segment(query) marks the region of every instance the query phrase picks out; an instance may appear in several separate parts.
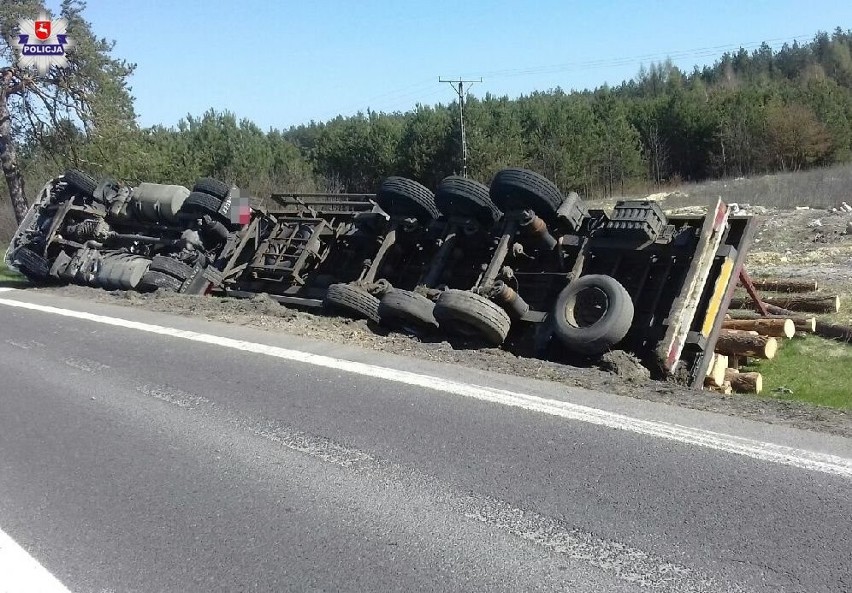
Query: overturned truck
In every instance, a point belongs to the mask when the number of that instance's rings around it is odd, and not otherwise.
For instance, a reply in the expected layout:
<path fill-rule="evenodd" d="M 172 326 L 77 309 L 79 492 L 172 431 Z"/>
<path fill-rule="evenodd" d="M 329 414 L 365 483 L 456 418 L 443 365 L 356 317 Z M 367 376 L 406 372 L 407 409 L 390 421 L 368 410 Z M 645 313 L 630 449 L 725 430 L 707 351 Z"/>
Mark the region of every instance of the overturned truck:
<path fill-rule="evenodd" d="M 144 183 L 132 187 L 72 170 L 46 184 L 19 227 L 6 253 L 6 263 L 37 283 L 66 282 L 114 290 L 169 291 L 249 297 L 262 292 L 286 305 L 363 318 L 377 324 L 419 335 L 443 335 L 470 345 L 499 346 L 543 358 L 581 364 L 615 348 L 632 352 L 657 376 L 701 388 L 729 302 L 755 230 L 752 217 L 735 215 L 719 200 L 702 216 L 666 216 L 655 201 L 620 200 L 610 212 L 589 208 L 576 193 L 563 194 L 552 182 L 532 171 L 509 167 L 497 173 L 489 185 L 455 175 L 445 178 L 434 191 L 403 177 L 386 178 L 373 194 L 315 194 L 275 193 L 248 210 L 237 188 L 210 178 L 200 178 L 193 187 Z"/>

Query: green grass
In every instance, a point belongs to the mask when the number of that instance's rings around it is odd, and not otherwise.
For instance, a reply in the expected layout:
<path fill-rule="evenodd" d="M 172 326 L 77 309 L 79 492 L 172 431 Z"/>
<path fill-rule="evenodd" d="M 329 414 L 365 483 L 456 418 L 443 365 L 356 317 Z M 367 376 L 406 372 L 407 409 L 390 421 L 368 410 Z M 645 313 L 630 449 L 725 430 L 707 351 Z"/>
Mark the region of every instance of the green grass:
<path fill-rule="evenodd" d="M 804 401 L 819 405 L 843 409 L 852 409 L 852 345 L 845 344 L 810 335 L 805 337 L 785 341 L 774 359 L 758 361 L 743 370 L 757 370 L 763 374 L 763 396 L 779 399 Z"/>
<path fill-rule="evenodd" d="M 28 283 L 27 279 L 23 276 L 9 269 L 3 260 L 3 256 L 6 251 L 6 245 L 0 244 L 0 286 L 8 286 L 13 287 L 22 286 L 26 286 Z"/>

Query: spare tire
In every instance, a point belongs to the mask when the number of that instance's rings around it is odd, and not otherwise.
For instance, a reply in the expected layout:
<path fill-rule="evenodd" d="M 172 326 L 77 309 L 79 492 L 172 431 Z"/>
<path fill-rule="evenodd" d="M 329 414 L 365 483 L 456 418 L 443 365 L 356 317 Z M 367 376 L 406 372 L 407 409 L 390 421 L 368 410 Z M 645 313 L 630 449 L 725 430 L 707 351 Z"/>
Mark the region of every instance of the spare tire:
<path fill-rule="evenodd" d="M 616 279 L 605 275 L 587 275 L 569 283 L 560 293 L 555 301 L 553 317 L 555 333 L 566 347 L 578 353 L 589 355 L 598 355 L 607 352 L 627 335 L 633 321 L 634 313 L 634 306 L 629 293 Z"/>
<path fill-rule="evenodd" d="M 379 299 L 360 288 L 351 284 L 335 283 L 328 287 L 323 303 L 325 310 L 341 313 L 349 317 L 362 318 L 379 323 Z"/>
<path fill-rule="evenodd" d="M 392 176 L 385 179 L 378 188 L 375 199 L 380 208 L 387 214 L 394 217 L 415 218 L 422 223 L 427 223 L 432 220 L 439 218 L 440 214 L 435 204 L 434 196 L 428 188 L 413 180 L 396 176 Z"/>
<path fill-rule="evenodd" d="M 192 189 L 193 192 L 199 192 L 208 194 L 217 198 L 221 201 L 224 201 L 229 195 L 231 190 L 231 186 L 217 179 L 209 177 L 202 177 L 197 179 Z"/>
<path fill-rule="evenodd" d="M 63 179 L 67 184 L 86 196 L 93 197 L 95 189 L 98 187 L 98 182 L 90 175 L 82 171 L 75 169 L 68 169 L 63 175 Z"/>
<path fill-rule="evenodd" d="M 497 346 L 503 343 L 507 336 L 511 326 L 511 319 L 503 308 L 492 301 L 475 293 L 464 290 L 449 289 L 442 292 L 437 301 L 434 310 L 434 316 L 440 325 L 441 329 L 449 333 L 482 340 L 490 345 Z"/>
<path fill-rule="evenodd" d="M 209 194 L 201 192 L 191 192 L 186 198 L 181 207 L 181 212 L 197 214 L 209 214 L 220 219 L 224 217 L 219 212 L 219 208 L 221 208 L 222 202 L 220 199 Z"/>
<path fill-rule="evenodd" d="M 504 212 L 522 210 L 530 210 L 546 221 L 552 220 L 556 215 L 558 209 L 564 199 L 562 194 L 555 184 L 543 176 L 535 172 L 518 168 L 506 168 L 496 174 L 490 185 L 490 197 L 494 204 Z"/>
<path fill-rule="evenodd" d="M 442 180 L 435 193 L 434 201 L 439 211 L 446 216 L 460 216 L 474 219 L 487 228 L 489 228 L 501 218 L 502 214 L 489 197 L 489 187 L 476 181 L 459 176 L 449 176 Z"/>
<path fill-rule="evenodd" d="M 415 334 L 423 331 L 434 330 L 438 328 L 438 323 L 434 316 L 434 302 L 422 295 L 416 292 L 398 289 L 391 289 L 385 293 L 379 304 L 378 313 L 381 324 L 393 327 L 410 328 Z"/>

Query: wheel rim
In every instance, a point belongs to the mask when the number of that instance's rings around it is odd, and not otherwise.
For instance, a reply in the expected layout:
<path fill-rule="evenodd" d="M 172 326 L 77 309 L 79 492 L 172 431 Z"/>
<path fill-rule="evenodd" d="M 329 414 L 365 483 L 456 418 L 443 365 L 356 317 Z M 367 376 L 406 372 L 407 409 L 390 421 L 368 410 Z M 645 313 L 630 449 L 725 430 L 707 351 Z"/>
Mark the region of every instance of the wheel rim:
<path fill-rule="evenodd" d="M 609 309 L 609 299 L 605 291 L 597 287 L 589 287 L 581 290 L 570 298 L 566 303 L 565 312 L 565 318 L 571 326 L 578 328 L 584 328 L 592 326 L 602 320 L 606 315 Z"/>

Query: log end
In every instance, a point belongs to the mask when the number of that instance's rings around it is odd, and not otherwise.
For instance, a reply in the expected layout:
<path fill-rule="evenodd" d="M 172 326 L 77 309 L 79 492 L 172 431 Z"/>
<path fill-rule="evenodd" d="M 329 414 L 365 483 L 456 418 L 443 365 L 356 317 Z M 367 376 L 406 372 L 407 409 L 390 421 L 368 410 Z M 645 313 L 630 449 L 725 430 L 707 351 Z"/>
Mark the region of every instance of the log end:
<path fill-rule="evenodd" d="M 763 354 L 766 359 L 773 359 L 777 353 L 778 347 L 778 342 L 776 338 L 770 336 L 766 341 Z"/>

